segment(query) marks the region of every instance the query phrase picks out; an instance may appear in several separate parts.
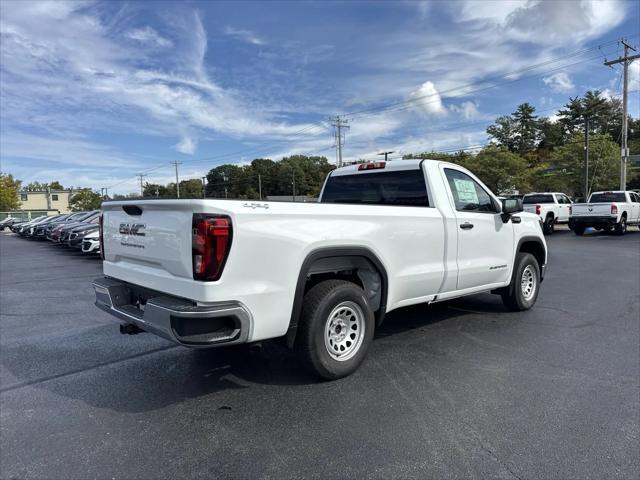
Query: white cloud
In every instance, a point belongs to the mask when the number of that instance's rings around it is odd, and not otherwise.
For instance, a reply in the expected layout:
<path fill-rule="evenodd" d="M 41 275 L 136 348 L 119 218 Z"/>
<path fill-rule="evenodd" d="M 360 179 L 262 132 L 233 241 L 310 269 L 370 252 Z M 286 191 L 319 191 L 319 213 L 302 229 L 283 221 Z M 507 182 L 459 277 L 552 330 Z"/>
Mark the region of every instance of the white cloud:
<path fill-rule="evenodd" d="M 554 92 L 561 93 L 567 93 L 572 91 L 575 87 L 575 86 L 568 74 L 564 72 L 558 72 L 543 78 L 543 82 L 551 88 Z"/>
<path fill-rule="evenodd" d="M 552 1 L 530 0 L 524 5 L 511 12 L 501 26 L 507 34 L 518 40 L 550 45 L 563 41 L 576 44 L 589 38 L 597 37 L 620 23 L 624 18 L 625 2 L 616 0 L 605 1 L 597 0 L 583 0 L 579 2 L 563 0 Z"/>
<path fill-rule="evenodd" d="M 447 111 L 443 104 L 441 97 L 433 82 L 429 81 L 425 81 L 418 89 L 411 93 L 409 97 L 418 107 L 422 111 L 428 115 L 439 116 L 446 115 Z"/>
<path fill-rule="evenodd" d="M 247 43 L 260 46 L 266 44 L 266 42 L 251 31 L 250 30 L 238 29 L 229 26 L 224 29 L 224 34 L 237 39 L 238 40 Z"/>
<path fill-rule="evenodd" d="M 147 45 L 150 45 L 162 47 L 170 47 L 174 44 L 168 39 L 163 37 L 150 26 L 145 26 L 147 27 L 131 30 L 126 33 L 126 36 L 131 39 Z"/>
<path fill-rule="evenodd" d="M 176 150 L 182 153 L 192 155 L 195 153 L 197 146 L 197 142 L 192 139 L 193 138 L 187 137 L 183 137 L 179 143 L 175 145 Z"/>
<path fill-rule="evenodd" d="M 452 112 L 458 113 L 466 120 L 476 119 L 476 118 L 480 117 L 480 112 L 479 112 L 477 103 L 473 101 L 465 101 L 458 105 L 450 105 L 449 108 Z"/>

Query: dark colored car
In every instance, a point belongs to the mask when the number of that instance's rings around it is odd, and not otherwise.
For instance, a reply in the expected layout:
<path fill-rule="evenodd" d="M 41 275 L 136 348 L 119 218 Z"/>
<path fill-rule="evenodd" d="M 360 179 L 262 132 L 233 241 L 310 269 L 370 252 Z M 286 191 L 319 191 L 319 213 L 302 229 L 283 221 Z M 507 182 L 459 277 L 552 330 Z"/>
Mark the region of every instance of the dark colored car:
<path fill-rule="evenodd" d="M 72 232 L 76 227 L 80 227 L 92 225 L 97 225 L 99 217 L 100 211 L 92 211 L 89 215 L 85 217 L 80 221 L 76 222 L 72 222 L 69 224 L 65 224 L 60 230 L 58 240 L 60 244 L 68 246 L 69 238 Z"/>
<path fill-rule="evenodd" d="M 82 221 L 94 212 L 80 212 L 71 214 L 65 219 L 59 222 L 55 222 L 46 226 L 45 235 L 48 240 L 58 243 L 59 241 L 60 231 L 65 227 L 70 225 L 74 223 L 78 223 Z"/>
<path fill-rule="evenodd" d="M 81 250 L 84 238 L 87 234 L 92 233 L 98 230 L 99 226 L 96 224 L 90 224 L 92 225 L 79 226 L 72 230 L 69 236 L 68 241 L 68 247 L 80 249 Z"/>
<path fill-rule="evenodd" d="M 67 213 L 62 215 L 58 215 L 51 217 L 45 221 L 37 225 L 34 230 L 32 237 L 39 239 L 44 239 L 46 236 L 46 230 L 49 225 L 55 224 L 63 221 L 70 216 Z"/>
<path fill-rule="evenodd" d="M 0 231 L 4 231 L 5 229 L 9 228 L 15 223 L 21 221 L 13 217 L 8 217 L 0 221 Z"/>

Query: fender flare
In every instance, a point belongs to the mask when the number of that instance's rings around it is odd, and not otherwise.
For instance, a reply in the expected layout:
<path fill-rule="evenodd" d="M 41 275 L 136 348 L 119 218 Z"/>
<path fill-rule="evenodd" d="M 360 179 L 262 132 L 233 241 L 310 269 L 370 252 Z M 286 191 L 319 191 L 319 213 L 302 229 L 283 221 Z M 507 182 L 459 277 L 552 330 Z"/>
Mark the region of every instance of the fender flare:
<path fill-rule="evenodd" d="M 545 262 L 539 265 L 540 269 L 541 281 L 543 281 L 546 264 L 548 254 L 547 249 L 544 244 L 539 237 L 529 235 L 525 235 L 519 239 L 514 253 L 514 264 L 515 262 L 515 258 L 520 251 L 523 244 L 530 242 L 534 242 L 538 244 L 544 253 Z"/>
<path fill-rule="evenodd" d="M 384 318 L 386 311 L 386 305 L 388 289 L 388 276 L 385 267 L 373 251 L 365 247 L 323 247 L 312 251 L 306 257 L 302 264 L 298 277 L 289 325 L 286 335 L 287 345 L 291 348 L 294 342 L 298 324 L 298 319 L 301 313 L 307 277 L 313 263 L 322 259 L 336 257 L 360 257 L 369 261 L 380 274 L 382 287 L 381 292 L 380 306 L 376 314 L 376 326 L 380 325 Z"/>

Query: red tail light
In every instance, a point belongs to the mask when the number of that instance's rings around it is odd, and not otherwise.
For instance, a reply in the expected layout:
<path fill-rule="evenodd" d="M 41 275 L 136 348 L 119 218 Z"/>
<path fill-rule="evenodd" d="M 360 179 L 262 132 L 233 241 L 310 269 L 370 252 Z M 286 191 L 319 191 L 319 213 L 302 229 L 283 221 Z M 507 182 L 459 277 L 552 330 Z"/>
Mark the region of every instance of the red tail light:
<path fill-rule="evenodd" d="M 98 222 L 99 224 L 99 239 L 100 255 L 102 260 L 106 259 L 105 258 L 104 246 L 103 225 L 103 214 L 101 214 L 100 213 Z"/>
<path fill-rule="evenodd" d="M 535 211 L 536 215 L 540 215 L 541 211 L 541 207 L 540 205 L 536 205 L 536 209 Z"/>
<path fill-rule="evenodd" d="M 232 226 L 231 219 L 226 216 L 194 214 L 192 224 L 192 245 L 193 279 L 203 281 L 214 281 L 220 279 L 230 249 L 232 238 Z"/>
<path fill-rule="evenodd" d="M 385 168 L 386 163 L 384 162 L 372 162 L 368 163 L 363 163 L 358 166 L 358 171 L 364 170 L 377 169 L 381 169 Z"/>
<path fill-rule="evenodd" d="M 613 215 L 617 215 L 618 211 L 617 205 L 613 204 L 611 206 L 611 214 Z"/>

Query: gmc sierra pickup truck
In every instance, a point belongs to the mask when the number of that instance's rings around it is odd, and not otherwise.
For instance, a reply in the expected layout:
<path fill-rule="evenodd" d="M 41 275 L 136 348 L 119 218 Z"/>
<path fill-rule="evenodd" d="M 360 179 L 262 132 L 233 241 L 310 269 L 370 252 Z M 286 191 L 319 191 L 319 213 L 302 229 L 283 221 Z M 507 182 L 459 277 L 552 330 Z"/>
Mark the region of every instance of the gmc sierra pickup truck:
<path fill-rule="evenodd" d="M 573 204 L 569 224 L 570 229 L 577 235 L 583 235 L 586 228 L 592 227 L 598 230 L 610 231 L 614 230 L 616 234 L 623 235 L 626 231 L 628 225 L 640 225 L 640 195 L 630 191 L 605 191 L 592 193 L 587 203 Z"/>
<path fill-rule="evenodd" d="M 553 233 L 556 224 L 568 223 L 572 207 L 572 202 L 567 195 L 557 192 L 546 192 L 544 193 L 532 193 L 528 194 L 523 197 L 524 211 L 536 214 L 539 218 L 543 225 L 543 232 L 549 235 Z"/>
<path fill-rule="evenodd" d="M 334 379 L 353 373 L 364 359 L 376 329 L 388 311 L 415 304 L 437 302 L 480 292 L 500 293 L 507 308 L 515 311 L 530 309 L 536 301 L 547 263 L 547 248 L 538 217 L 522 211 L 521 199 L 506 199 L 501 202 L 474 174 L 456 165 L 434 160 L 365 163 L 336 169 L 327 176 L 318 204 L 231 200 L 135 200 L 103 202 L 100 237 L 104 276 L 93 281 L 97 306 L 121 320 L 121 333 L 151 332 L 189 348 L 255 342 L 282 336 L 311 370 L 324 379 Z"/>

